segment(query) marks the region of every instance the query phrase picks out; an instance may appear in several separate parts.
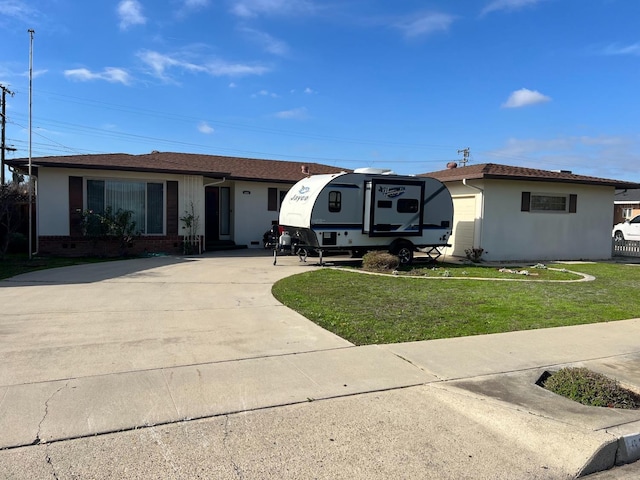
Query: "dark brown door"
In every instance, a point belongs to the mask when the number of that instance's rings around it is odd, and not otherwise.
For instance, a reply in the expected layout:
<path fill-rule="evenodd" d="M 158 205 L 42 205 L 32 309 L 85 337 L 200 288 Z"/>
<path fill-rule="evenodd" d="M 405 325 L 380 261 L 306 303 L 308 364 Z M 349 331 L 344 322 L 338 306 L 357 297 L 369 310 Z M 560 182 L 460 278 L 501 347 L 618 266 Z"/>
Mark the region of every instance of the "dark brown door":
<path fill-rule="evenodd" d="M 209 243 L 219 241 L 220 234 L 219 221 L 219 187 L 205 187 L 205 228 L 206 242 Z"/>

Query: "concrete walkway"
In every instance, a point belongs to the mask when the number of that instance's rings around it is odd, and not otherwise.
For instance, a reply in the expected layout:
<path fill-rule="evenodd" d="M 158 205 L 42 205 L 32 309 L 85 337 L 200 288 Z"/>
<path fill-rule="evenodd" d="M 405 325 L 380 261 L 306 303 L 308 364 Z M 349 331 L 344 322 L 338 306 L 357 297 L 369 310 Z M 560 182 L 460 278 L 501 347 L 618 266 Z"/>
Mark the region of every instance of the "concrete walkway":
<path fill-rule="evenodd" d="M 280 278 L 319 267 L 282 256 L 274 267 L 266 252 L 239 251 L 192 258 L 160 257 L 41 271 L 0 282 L 0 360 L 0 478 L 368 478 L 536 478 L 545 479 L 572 478 L 640 458 L 640 412 L 586 407 L 556 396 L 534 384 L 543 372 L 567 365 L 587 366 L 640 390 L 640 320 L 391 345 L 356 347 L 279 304 L 270 294 L 271 285 Z"/>

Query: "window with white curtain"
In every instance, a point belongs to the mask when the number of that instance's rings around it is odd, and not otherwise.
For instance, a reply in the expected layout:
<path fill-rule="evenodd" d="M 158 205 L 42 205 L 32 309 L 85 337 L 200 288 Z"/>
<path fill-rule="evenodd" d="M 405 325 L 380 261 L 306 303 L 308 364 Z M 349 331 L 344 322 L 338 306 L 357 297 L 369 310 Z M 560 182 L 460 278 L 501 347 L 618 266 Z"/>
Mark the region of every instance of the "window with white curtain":
<path fill-rule="evenodd" d="M 108 206 L 114 213 L 121 209 L 133 212 L 132 219 L 136 225 L 136 229 L 145 234 L 164 234 L 164 183 L 159 183 L 140 181 L 110 180 L 99 180 L 87 179 L 87 209 L 96 213 L 103 213 Z"/>

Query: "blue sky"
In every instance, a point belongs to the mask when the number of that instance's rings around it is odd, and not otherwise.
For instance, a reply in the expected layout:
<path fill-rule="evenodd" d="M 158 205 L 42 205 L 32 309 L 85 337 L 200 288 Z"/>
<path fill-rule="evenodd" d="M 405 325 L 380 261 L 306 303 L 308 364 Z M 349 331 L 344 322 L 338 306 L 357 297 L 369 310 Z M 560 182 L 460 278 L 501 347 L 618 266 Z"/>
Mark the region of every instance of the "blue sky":
<path fill-rule="evenodd" d="M 17 148 L 6 157 L 28 157 L 29 66 L 30 36 L 27 30 L 33 28 L 32 156 L 122 152 L 136 154 L 159 150 L 315 162 L 350 168 L 369 166 L 394 169 L 397 173 L 414 174 L 444 169 L 447 162 L 462 159 L 461 149 L 470 148 L 470 163 L 499 163 L 640 182 L 640 133 L 638 117 L 640 74 L 640 0 L 191 0 L 0 0 L 0 83 L 15 93 L 7 98 L 7 145 Z"/>

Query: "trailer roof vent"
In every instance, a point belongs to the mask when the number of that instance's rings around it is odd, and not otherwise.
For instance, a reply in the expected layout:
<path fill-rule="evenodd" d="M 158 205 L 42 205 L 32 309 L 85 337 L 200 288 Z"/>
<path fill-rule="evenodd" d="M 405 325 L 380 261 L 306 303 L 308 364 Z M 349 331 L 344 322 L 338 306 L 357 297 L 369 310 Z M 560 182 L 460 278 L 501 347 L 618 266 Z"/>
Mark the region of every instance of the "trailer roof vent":
<path fill-rule="evenodd" d="M 354 170 L 354 173 L 375 174 L 394 174 L 393 170 L 387 169 L 375 168 L 369 167 L 365 167 L 363 168 L 359 168 Z"/>

